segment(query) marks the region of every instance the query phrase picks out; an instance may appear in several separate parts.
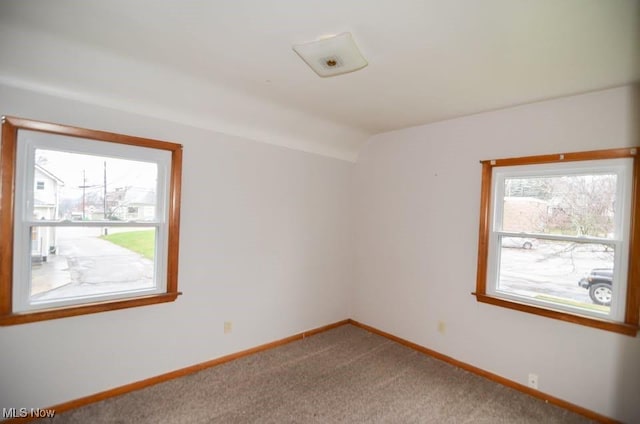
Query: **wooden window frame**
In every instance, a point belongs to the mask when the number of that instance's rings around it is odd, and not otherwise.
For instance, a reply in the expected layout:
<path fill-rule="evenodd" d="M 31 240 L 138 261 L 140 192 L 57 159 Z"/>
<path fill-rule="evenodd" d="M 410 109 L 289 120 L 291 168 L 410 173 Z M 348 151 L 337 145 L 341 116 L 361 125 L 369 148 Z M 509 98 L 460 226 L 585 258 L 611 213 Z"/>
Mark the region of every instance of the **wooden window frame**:
<path fill-rule="evenodd" d="M 516 310 L 635 337 L 639 329 L 640 307 L 640 260 L 636 260 L 640 254 L 640 161 L 637 156 L 637 148 L 625 148 L 523 157 L 481 161 L 482 173 L 476 290 L 473 294 L 477 301 Z M 489 267 L 489 238 L 493 213 L 491 209 L 492 199 L 492 184 L 493 168 L 500 167 L 558 163 L 609 159 L 630 158 L 634 161 L 630 204 L 631 210 L 631 218 L 629 234 L 629 250 L 626 299 L 624 321 L 621 322 L 542 307 L 524 302 L 515 301 L 487 293 L 487 278 Z"/>
<path fill-rule="evenodd" d="M 179 228 L 182 163 L 182 148 L 181 144 L 76 127 L 21 118 L 3 116 L 0 146 L 0 326 L 13 325 L 128 308 L 174 301 L 181 294 L 178 289 Z M 13 282 L 14 244 L 15 203 L 18 133 L 20 129 L 87 139 L 109 143 L 115 143 L 168 151 L 171 155 L 170 183 L 167 192 L 167 213 L 168 251 L 166 261 L 166 290 L 156 294 L 132 296 L 127 298 L 99 301 L 16 313 L 13 309 Z"/>

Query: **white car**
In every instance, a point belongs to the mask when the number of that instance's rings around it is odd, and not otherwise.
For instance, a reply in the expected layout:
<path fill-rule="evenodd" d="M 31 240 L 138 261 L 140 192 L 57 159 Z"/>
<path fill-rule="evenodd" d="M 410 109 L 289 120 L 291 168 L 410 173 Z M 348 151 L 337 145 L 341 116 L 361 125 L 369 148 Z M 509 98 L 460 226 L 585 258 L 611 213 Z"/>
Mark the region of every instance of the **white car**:
<path fill-rule="evenodd" d="M 532 238 L 518 237 L 514 237 L 506 236 L 501 238 L 502 247 L 513 248 L 531 249 L 537 247 L 537 240 Z"/>

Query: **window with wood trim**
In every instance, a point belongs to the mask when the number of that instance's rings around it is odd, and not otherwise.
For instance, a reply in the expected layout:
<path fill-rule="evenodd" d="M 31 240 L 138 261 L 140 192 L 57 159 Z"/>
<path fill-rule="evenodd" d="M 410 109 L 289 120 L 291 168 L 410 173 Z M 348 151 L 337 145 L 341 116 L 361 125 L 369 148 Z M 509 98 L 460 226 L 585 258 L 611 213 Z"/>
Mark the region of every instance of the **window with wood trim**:
<path fill-rule="evenodd" d="M 640 210 L 639 165 L 636 148 L 630 148 L 482 161 L 482 187 L 476 296 L 478 301 L 634 336 L 637 332 L 640 303 L 640 264 L 636 258 L 640 252 Z"/>
<path fill-rule="evenodd" d="M 0 158 L 0 325 L 10 325 L 172 301 L 178 296 L 177 279 L 182 148 L 180 144 L 3 116 Z"/>

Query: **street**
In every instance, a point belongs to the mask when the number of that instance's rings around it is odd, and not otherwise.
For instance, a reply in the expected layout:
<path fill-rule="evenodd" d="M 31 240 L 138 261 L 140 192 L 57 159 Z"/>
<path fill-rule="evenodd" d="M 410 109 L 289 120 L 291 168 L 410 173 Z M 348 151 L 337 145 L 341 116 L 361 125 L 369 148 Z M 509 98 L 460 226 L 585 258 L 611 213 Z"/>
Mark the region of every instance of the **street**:
<path fill-rule="evenodd" d="M 594 268 L 613 268 L 613 251 L 600 244 L 579 244 L 563 242 L 541 241 L 535 249 L 501 248 L 501 268 L 499 288 L 504 291 L 529 297 L 543 296 L 563 299 L 588 305 L 593 305 L 587 290 L 578 286 L 578 281 L 590 272 Z"/>

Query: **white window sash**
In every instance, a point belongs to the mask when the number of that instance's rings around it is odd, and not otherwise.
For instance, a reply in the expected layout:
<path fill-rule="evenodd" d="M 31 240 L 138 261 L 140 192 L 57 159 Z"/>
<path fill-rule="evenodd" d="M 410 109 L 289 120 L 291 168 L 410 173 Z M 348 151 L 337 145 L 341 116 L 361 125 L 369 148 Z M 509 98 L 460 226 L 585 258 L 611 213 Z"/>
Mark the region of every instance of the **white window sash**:
<path fill-rule="evenodd" d="M 167 287 L 168 225 L 168 199 L 171 163 L 171 153 L 164 150 L 57 135 L 21 130 L 16 153 L 16 170 L 14 244 L 13 283 L 13 303 L 15 312 L 24 312 L 35 311 L 45 308 L 79 305 L 98 301 L 124 299 L 165 292 Z M 55 227 L 147 227 L 156 229 L 154 268 L 154 286 L 149 289 L 141 289 L 84 296 L 72 298 L 37 302 L 31 300 L 31 230 L 32 226 Z M 67 221 L 35 220 L 28 213 L 33 210 L 35 167 L 35 153 L 37 149 L 59 151 L 117 158 L 153 163 L 157 165 L 156 210 L 156 221 Z"/>
<path fill-rule="evenodd" d="M 614 321 L 623 322 L 626 302 L 629 248 L 630 220 L 633 162 L 631 158 L 612 159 L 502 167 L 492 168 L 491 213 L 489 236 L 487 294 L 515 301 L 572 313 L 576 312 L 598 318 L 605 317 Z M 500 240 L 502 236 L 521 237 L 582 243 L 601 243 L 613 245 L 615 249 L 613 282 L 612 286 L 613 296 L 609 311 L 607 315 L 585 309 L 553 303 L 516 295 L 498 290 L 501 258 L 501 245 Z M 616 174 L 616 208 L 614 216 L 614 238 L 589 237 L 543 234 L 532 232 L 511 232 L 502 230 L 504 195 L 504 183 L 507 178 L 520 177 L 546 177 L 570 175 L 596 175 L 599 174 Z"/>

